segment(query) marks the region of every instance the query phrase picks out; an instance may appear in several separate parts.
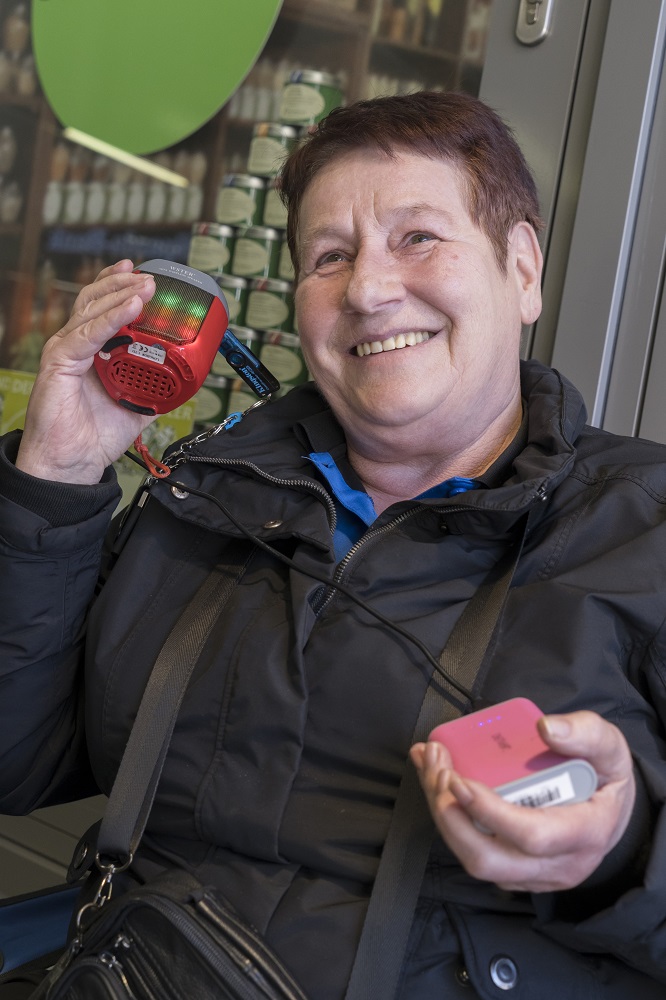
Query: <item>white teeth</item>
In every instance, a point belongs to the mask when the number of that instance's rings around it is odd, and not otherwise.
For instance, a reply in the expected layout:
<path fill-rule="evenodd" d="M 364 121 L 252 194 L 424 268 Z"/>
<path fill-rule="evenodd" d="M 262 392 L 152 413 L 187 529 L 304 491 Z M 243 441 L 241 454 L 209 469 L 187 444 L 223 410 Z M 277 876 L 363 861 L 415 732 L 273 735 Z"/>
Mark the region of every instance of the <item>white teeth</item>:
<path fill-rule="evenodd" d="M 414 346 L 418 344 L 429 340 L 431 336 L 429 332 L 411 331 L 406 334 L 399 334 L 394 337 L 392 336 L 383 341 L 379 341 L 365 342 L 357 345 L 356 352 L 359 357 L 363 357 L 372 354 L 376 354 L 403 348 L 407 346 Z"/>

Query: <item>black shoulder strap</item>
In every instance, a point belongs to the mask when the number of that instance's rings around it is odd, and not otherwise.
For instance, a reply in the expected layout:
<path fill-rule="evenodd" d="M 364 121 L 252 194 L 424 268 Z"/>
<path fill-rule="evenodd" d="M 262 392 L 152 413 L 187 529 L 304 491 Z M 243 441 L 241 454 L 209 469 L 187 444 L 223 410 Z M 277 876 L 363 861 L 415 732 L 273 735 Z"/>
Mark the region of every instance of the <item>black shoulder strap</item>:
<path fill-rule="evenodd" d="M 253 555 L 253 547 L 240 541 L 232 549 L 225 564 L 217 567 L 208 577 L 172 629 L 158 656 L 142 698 L 114 783 L 100 828 L 97 847 L 100 856 L 124 861 L 136 851 L 148 818 L 178 713 L 192 672 L 211 630 Z"/>
<path fill-rule="evenodd" d="M 413 764 L 409 759 L 398 793 L 368 908 L 358 948 L 344 1000 L 390 1000 L 395 996 L 408 938 L 434 835 L 434 825 Z M 521 539 L 505 555 L 480 586 L 456 623 L 439 660 L 441 666 L 471 691 L 496 630 L 522 548 L 527 526 L 526 518 Z M 463 702 L 459 694 L 435 671 L 426 692 L 411 742 L 424 742 L 434 727 L 458 716 L 471 707 Z"/>

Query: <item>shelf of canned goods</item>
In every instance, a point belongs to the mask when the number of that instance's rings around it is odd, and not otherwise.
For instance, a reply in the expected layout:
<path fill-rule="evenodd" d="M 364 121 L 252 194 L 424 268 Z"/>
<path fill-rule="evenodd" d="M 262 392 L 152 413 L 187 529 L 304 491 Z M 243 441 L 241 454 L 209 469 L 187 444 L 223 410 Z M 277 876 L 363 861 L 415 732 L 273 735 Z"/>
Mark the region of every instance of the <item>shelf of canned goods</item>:
<path fill-rule="evenodd" d="M 278 193 L 278 175 L 285 156 L 293 149 L 303 133 L 345 100 L 340 80 L 331 74 L 312 70 L 293 70 L 283 88 L 278 121 L 256 122 L 248 145 L 245 171 L 224 175 L 215 203 L 214 220 L 193 223 L 187 264 L 213 276 L 227 299 L 231 332 L 251 349 L 280 381 L 282 393 L 308 378 L 294 319 L 293 282 L 294 274 L 286 238 L 286 211 Z M 255 401 L 251 389 L 240 380 L 219 354 L 205 383 L 195 398 L 195 426 L 200 429 L 220 422 L 228 413 L 242 410 Z"/>

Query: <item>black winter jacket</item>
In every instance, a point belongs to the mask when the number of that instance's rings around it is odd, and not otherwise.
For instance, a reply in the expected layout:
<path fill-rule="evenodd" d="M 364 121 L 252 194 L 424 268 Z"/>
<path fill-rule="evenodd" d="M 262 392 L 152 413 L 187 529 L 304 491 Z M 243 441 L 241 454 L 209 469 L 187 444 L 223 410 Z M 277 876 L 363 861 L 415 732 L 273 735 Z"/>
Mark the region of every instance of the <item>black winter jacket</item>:
<path fill-rule="evenodd" d="M 634 754 L 640 794 L 626 835 L 587 884 L 564 894 L 510 894 L 467 876 L 439 840 L 433 849 L 410 939 L 399 995 L 404 1000 L 459 996 L 589 999 L 663 996 L 666 979 L 666 826 L 661 806 L 666 796 L 666 448 L 586 428 L 581 397 L 558 373 L 529 362 L 522 367 L 528 441 L 504 463 L 501 485 L 452 498 L 398 503 L 383 513 L 336 572 L 361 598 L 417 636 L 436 657 L 474 589 L 509 544 L 528 509 L 536 511 L 479 692 L 488 703 L 523 694 L 549 713 L 591 708 L 623 729 Z M 170 864 L 184 865 L 218 885 L 281 954 L 313 1000 L 341 1000 L 430 667 L 415 647 L 340 595 L 257 550 L 201 655 L 183 705 L 136 870 L 141 879 Z M 150 669 L 176 617 L 239 532 L 212 502 L 154 482 L 126 522 L 112 569 L 91 608 L 106 529 L 119 496 L 111 472 L 98 487 L 71 487 L 38 482 L 13 468 L 17 436 L 7 436 L 0 462 L 0 809 L 18 813 L 70 796 L 110 789 Z M 245 417 L 236 427 L 195 447 L 175 472 L 178 480 L 218 496 L 244 525 L 305 567 L 333 575 L 334 505 L 306 456 L 314 450 L 344 451 L 342 432 L 315 388 L 308 385 Z"/>

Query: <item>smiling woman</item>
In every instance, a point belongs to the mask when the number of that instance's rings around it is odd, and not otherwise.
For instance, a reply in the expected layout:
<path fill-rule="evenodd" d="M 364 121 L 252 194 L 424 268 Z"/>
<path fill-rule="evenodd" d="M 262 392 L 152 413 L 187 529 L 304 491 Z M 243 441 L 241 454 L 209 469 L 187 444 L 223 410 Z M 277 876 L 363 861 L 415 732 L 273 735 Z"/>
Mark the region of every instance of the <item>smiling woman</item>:
<path fill-rule="evenodd" d="M 149 479 L 103 551 L 118 492 L 110 466 L 140 431 L 139 416 L 114 404 L 95 376 L 93 357 L 155 294 L 153 282 L 121 259 L 83 288 L 64 327 L 46 344 L 22 433 L 0 440 L 0 810 L 18 812 L 94 788 L 110 791 L 160 648 L 170 648 L 179 615 L 194 616 L 195 596 L 214 584 L 227 600 L 209 616 L 213 631 L 182 659 L 191 670 L 143 838 L 124 877 L 142 886 L 186 868 L 260 931 L 311 1000 L 344 1000 L 379 865 L 401 785 L 414 773 L 418 833 L 430 858 L 420 866 L 407 836 L 395 845 L 401 870 L 413 869 L 422 895 L 415 910 L 401 901 L 405 950 L 369 921 L 379 968 L 396 968 L 386 998 L 496 997 L 508 987 L 538 999 L 664 1000 L 666 851 L 658 817 L 666 808 L 666 624 L 666 448 L 619 437 L 588 427 L 581 395 L 555 370 L 519 359 L 519 330 L 539 313 L 541 260 L 534 188 L 509 129 L 480 101 L 444 93 L 425 93 L 349 105 L 333 114 L 288 158 L 284 173 L 292 246 L 299 269 L 295 295 L 303 349 L 314 380 L 166 454 L 167 478 Z M 430 721 L 520 696 L 540 707 L 539 733 L 551 751 L 589 761 L 600 781 L 588 801 L 532 809 L 506 800 L 488 784 L 457 774 L 445 746 L 429 740 Z M 496 607 L 479 629 L 493 635 L 464 706 L 445 684 L 432 712 L 431 668 L 465 662 L 483 604 Z"/>
<path fill-rule="evenodd" d="M 295 297 L 301 343 L 308 367 L 345 431 L 350 457 L 379 511 L 392 502 L 416 495 L 465 468 L 468 474 L 479 475 L 489 466 L 516 432 L 522 413 L 518 370 L 521 324 L 536 320 L 540 306 L 541 254 L 533 228 L 525 221 L 517 221 L 509 231 L 501 269 L 492 241 L 470 215 L 463 173 L 453 162 L 399 149 L 391 155 L 370 148 L 336 154 L 315 176 L 302 195 L 295 243 L 300 269 Z"/>
<path fill-rule="evenodd" d="M 297 277 L 295 300 L 301 343 L 308 367 L 344 429 L 350 456 L 379 512 L 394 501 L 416 495 L 464 468 L 476 476 L 489 467 L 515 433 L 522 414 L 518 368 L 521 327 L 539 316 L 542 258 L 536 234 L 541 226 L 534 181 L 510 132 L 490 109 L 464 94 L 422 93 L 406 97 L 385 98 L 334 111 L 290 158 L 281 175 L 282 192 L 289 207 L 288 235 Z"/>

